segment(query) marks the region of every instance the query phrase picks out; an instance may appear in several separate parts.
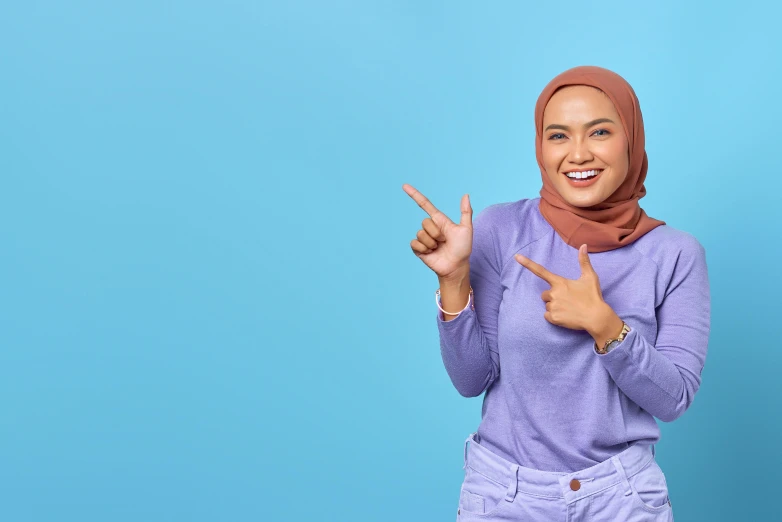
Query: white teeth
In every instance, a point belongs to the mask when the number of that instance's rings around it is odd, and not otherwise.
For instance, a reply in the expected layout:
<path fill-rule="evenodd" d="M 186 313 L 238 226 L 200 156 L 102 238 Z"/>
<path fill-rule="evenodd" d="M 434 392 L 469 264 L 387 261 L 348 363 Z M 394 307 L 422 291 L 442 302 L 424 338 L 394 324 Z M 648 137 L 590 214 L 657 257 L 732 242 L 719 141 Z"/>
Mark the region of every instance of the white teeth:
<path fill-rule="evenodd" d="M 589 177 L 593 177 L 597 175 L 599 171 L 595 170 L 589 170 L 591 171 L 577 172 L 570 172 L 566 174 L 569 178 L 574 179 L 583 179 Z"/>

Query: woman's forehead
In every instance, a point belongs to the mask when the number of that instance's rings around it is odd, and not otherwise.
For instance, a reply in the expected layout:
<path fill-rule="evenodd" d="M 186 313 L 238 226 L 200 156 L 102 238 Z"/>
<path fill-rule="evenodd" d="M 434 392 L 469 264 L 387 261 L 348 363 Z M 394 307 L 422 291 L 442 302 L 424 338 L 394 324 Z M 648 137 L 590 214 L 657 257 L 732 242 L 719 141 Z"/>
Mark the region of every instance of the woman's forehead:
<path fill-rule="evenodd" d="M 543 117 L 544 121 L 552 118 L 578 120 L 589 120 L 598 117 L 618 117 L 615 107 L 608 96 L 601 90 L 591 86 L 583 85 L 573 85 L 560 88 L 552 95 L 545 108 Z"/>

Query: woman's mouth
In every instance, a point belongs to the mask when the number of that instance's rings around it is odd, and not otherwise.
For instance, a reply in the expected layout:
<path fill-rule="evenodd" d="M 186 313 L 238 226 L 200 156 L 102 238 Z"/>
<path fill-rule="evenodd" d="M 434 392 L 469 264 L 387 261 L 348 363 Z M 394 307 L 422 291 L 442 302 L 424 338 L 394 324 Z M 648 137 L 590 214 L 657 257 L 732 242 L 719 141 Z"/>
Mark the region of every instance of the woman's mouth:
<path fill-rule="evenodd" d="M 592 170 L 570 171 L 563 174 L 567 178 L 570 185 L 576 187 L 586 187 L 594 184 L 599 177 L 603 170 L 604 169 L 590 169 Z"/>

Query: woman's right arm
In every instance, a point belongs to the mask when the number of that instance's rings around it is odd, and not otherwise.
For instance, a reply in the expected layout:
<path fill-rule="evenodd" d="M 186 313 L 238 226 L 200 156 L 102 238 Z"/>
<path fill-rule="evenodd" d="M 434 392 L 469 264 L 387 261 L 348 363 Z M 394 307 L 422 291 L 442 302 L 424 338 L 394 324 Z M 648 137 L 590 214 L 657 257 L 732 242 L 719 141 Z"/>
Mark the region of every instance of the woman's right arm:
<path fill-rule="evenodd" d="M 458 316 L 447 316 L 437 309 L 437 322 L 439 334 L 442 360 L 453 385 L 462 396 L 473 397 L 480 395 L 496 380 L 500 372 L 500 364 L 497 340 L 499 306 L 502 299 L 502 289 L 500 281 L 501 266 L 496 254 L 488 209 L 484 209 L 475 217 L 474 226 L 473 245 L 467 270 L 451 278 L 440 278 L 441 305 L 444 310 L 451 312 L 461 311 Z M 466 304 L 470 285 L 473 289 L 473 303 L 462 311 Z M 451 304 L 446 301 L 446 296 L 454 296 Z"/>
<path fill-rule="evenodd" d="M 466 397 L 473 397 L 481 394 L 498 377 L 500 368 L 497 344 L 497 317 L 502 294 L 500 283 L 500 265 L 495 249 L 491 218 L 492 213 L 485 209 L 476 217 L 474 225 L 468 194 L 462 197 L 460 222 L 455 223 L 442 213 L 422 194 L 406 183 L 403 188 L 430 217 L 425 219 L 415 239 L 411 241 L 411 248 L 416 256 L 439 276 L 442 309 L 459 315 L 446 316 L 438 309 L 437 316 L 442 357 L 448 375 L 459 393 Z M 472 284 L 474 303 L 465 309 Z"/>

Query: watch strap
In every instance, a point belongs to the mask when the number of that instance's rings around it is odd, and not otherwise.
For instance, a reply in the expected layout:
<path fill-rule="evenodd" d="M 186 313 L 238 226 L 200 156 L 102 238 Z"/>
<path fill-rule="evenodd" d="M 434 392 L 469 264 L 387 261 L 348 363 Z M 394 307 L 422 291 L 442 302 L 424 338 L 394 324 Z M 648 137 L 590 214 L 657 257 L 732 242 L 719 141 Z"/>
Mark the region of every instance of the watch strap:
<path fill-rule="evenodd" d="M 629 325 L 623 321 L 623 326 L 621 331 L 618 337 L 607 340 L 602 348 L 598 347 L 596 341 L 594 344 L 594 348 L 597 354 L 605 354 L 612 350 L 618 344 L 623 341 L 630 329 Z"/>

